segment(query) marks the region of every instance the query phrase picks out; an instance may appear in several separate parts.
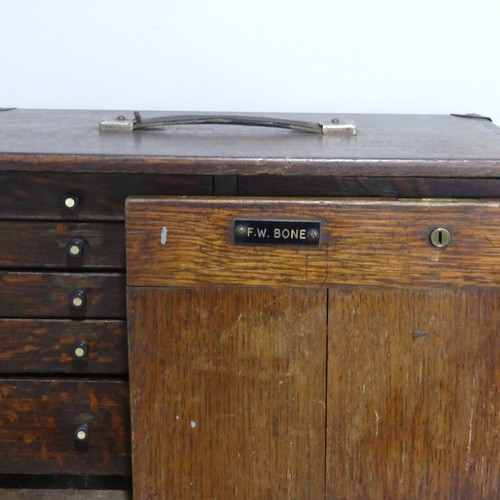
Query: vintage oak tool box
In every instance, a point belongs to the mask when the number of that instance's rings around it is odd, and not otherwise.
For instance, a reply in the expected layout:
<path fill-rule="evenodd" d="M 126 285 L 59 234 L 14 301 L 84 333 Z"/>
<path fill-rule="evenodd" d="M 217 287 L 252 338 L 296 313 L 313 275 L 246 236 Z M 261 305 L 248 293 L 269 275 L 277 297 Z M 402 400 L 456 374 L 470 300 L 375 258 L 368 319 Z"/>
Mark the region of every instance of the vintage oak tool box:
<path fill-rule="evenodd" d="M 108 111 L 4 110 L 0 112 L 0 488 L 25 487 L 86 489 L 90 499 L 94 489 L 134 490 L 134 498 L 494 498 L 500 495 L 500 368 L 500 130 L 489 119 L 475 115 L 235 115 Z"/>

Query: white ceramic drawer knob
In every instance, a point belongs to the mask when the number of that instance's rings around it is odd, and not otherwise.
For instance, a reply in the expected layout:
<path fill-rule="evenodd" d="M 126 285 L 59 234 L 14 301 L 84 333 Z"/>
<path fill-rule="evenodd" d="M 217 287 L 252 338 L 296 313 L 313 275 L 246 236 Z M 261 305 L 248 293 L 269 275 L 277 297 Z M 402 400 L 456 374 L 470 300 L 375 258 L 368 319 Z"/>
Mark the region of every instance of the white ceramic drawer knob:
<path fill-rule="evenodd" d="M 80 201 L 77 195 L 73 194 L 66 194 L 63 201 L 65 208 L 70 209 L 68 210 L 73 210 L 77 208 L 80 202 Z"/>
<path fill-rule="evenodd" d="M 81 238 L 74 238 L 70 240 L 70 241 L 66 246 L 66 251 L 68 256 L 75 258 L 80 257 L 83 255 L 84 251 L 84 240 Z"/>
<path fill-rule="evenodd" d="M 87 343 L 82 341 L 77 343 L 72 346 L 72 354 L 75 359 L 80 360 L 86 359 L 88 356 L 89 348 Z"/>
<path fill-rule="evenodd" d="M 86 295 L 84 291 L 80 290 L 75 290 L 70 296 L 70 306 L 74 309 L 84 309 L 86 305 Z"/>
<path fill-rule="evenodd" d="M 83 443 L 88 441 L 90 437 L 90 429 L 88 425 L 86 424 L 82 424 L 78 426 L 77 426 L 74 432 L 74 437 L 77 442 Z"/>

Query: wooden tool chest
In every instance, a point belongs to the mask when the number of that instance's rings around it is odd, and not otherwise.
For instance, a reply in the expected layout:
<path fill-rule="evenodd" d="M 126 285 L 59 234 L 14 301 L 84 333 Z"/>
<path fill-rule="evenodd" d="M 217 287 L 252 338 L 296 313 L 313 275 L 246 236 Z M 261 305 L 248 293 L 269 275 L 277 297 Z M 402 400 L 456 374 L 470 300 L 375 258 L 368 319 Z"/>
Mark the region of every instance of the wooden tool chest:
<path fill-rule="evenodd" d="M 500 494 L 500 412 L 498 399 L 500 336 L 500 130 L 487 119 L 474 116 L 349 115 L 285 115 L 278 119 L 339 125 L 331 136 L 296 130 L 227 125 L 228 118 L 207 120 L 186 118 L 161 129 L 168 120 L 140 129 L 142 118 L 127 112 L 18 110 L 0 111 L 0 487 L 61 483 L 75 487 L 128 488 L 133 474 L 136 498 L 426 498 L 493 498 Z M 110 117 L 114 126 L 130 125 L 128 132 L 99 130 L 99 123 Z"/>

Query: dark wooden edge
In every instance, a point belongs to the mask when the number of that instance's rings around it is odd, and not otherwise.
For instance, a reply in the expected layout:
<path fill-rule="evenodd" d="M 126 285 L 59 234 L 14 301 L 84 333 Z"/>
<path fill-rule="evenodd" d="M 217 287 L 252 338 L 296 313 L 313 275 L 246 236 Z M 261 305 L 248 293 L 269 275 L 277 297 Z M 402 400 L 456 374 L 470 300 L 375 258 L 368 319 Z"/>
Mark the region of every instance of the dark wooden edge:
<path fill-rule="evenodd" d="M 67 489 L 96 490 L 121 490 L 132 491 L 132 480 L 130 476 L 95 476 L 83 475 L 79 476 L 71 475 L 41 475 L 19 474 L 0 474 L 0 488 L 17 489 L 21 488 L 25 489 Z"/>
<path fill-rule="evenodd" d="M 301 175 L 332 176 L 355 177 L 359 176 L 376 177 L 414 177 L 417 172 L 419 177 L 498 178 L 500 160 L 471 159 L 465 158 L 458 160 L 440 159 L 416 160 L 379 158 L 367 159 L 274 158 L 190 157 L 82 155 L 57 155 L 8 153 L 0 155 L 0 171 L 61 172 L 68 173 L 68 165 L 71 165 L 71 173 L 119 173 L 211 175 L 257 175 L 262 174 Z"/>
<path fill-rule="evenodd" d="M 238 196 L 320 197 L 386 197 L 409 198 L 491 198 L 500 197 L 500 178 L 412 177 L 353 177 L 332 175 L 327 177 L 306 175 L 301 176 L 264 175 L 258 176 L 238 176 L 237 182 Z"/>

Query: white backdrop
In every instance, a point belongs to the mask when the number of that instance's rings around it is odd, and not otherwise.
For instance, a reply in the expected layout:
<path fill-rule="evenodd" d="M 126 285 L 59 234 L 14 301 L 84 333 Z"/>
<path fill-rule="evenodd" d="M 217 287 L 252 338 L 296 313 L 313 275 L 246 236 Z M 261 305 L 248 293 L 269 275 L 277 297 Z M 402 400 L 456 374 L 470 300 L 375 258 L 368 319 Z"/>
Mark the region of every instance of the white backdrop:
<path fill-rule="evenodd" d="M 355 0 L 246 0 L 0 0 L 0 106 L 47 108 L 255 111 L 369 112 L 424 113 L 476 112 L 490 116 L 500 124 L 500 2 L 496 0 Z"/>

